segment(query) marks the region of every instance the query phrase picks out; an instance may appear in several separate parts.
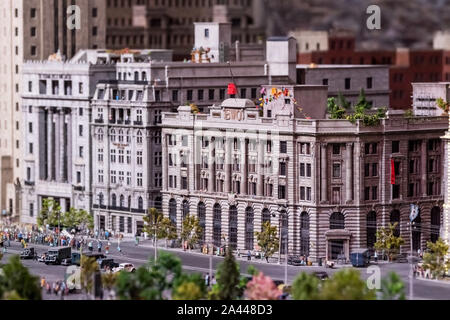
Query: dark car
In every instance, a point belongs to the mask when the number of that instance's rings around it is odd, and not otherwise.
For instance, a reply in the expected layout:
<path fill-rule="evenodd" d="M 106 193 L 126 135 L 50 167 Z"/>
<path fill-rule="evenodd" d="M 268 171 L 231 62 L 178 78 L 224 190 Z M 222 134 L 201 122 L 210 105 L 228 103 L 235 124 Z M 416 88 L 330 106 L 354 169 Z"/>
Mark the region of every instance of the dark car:
<path fill-rule="evenodd" d="M 77 252 L 72 252 L 70 258 L 63 259 L 62 263 L 60 264 L 68 266 L 71 265 L 75 265 L 80 266 L 81 254 Z"/>
<path fill-rule="evenodd" d="M 110 268 L 108 269 L 112 270 L 114 268 L 120 267 L 119 266 L 119 264 L 115 262 L 114 261 L 113 259 L 109 259 L 105 258 L 106 259 L 100 259 L 96 261 L 98 262 L 100 269 Z"/>
<path fill-rule="evenodd" d="M 350 260 L 352 264 L 353 267 L 365 267 L 370 264 L 370 255 L 368 249 L 360 249 L 356 250 L 350 254 Z"/>
<path fill-rule="evenodd" d="M 306 261 L 299 256 L 289 256 L 287 262 L 289 265 L 298 266 L 306 265 Z"/>
<path fill-rule="evenodd" d="M 328 274 L 326 272 L 322 271 L 318 271 L 313 273 L 314 276 L 321 280 L 325 280 L 329 278 Z"/>
<path fill-rule="evenodd" d="M 35 248 L 31 247 L 30 248 L 26 248 L 22 251 L 20 255 L 20 259 L 35 259 L 37 256 L 37 252 L 36 254 Z"/>

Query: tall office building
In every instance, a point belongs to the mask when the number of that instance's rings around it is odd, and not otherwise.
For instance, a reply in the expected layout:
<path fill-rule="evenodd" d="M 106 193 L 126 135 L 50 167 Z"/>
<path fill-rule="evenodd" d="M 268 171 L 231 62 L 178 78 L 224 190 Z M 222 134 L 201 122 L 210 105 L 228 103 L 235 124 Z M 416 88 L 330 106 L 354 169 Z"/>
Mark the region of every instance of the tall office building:
<path fill-rule="evenodd" d="M 22 89 L 21 75 L 23 62 L 27 60 L 44 60 L 59 50 L 63 57 L 69 58 L 82 48 L 96 48 L 105 46 L 105 0 L 1 0 L 0 8 L 0 111 L 3 116 L 0 125 L 0 213 L 4 216 L 18 217 L 20 210 L 20 182 L 22 170 L 21 165 L 22 153 L 22 107 L 20 101 L 20 93 Z M 73 15 L 78 13 L 80 29 L 68 29 L 67 22 L 77 22 Z M 72 5 L 78 5 L 79 11 L 73 9 Z"/>

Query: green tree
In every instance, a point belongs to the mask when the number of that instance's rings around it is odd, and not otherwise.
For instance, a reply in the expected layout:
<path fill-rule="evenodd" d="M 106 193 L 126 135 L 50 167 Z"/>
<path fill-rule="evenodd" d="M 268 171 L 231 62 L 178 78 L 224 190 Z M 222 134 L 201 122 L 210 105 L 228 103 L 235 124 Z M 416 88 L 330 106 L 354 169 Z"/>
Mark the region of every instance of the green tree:
<path fill-rule="evenodd" d="M 193 274 L 189 275 L 185 274 L 181 274 L 178 278 L 174 280 L 173 290 L 172 297 L 173 300 L 200 300 L 205 298 L 207 292 L 206 288 L 205 283 L 200 274 Z"/>
<path fill-rule="evenodd" d="M 292 285 L 292 296 L 294 300 L 318 300 L 320 296 L 320 288 L 321 284 L 319 279 L 316 276 L 302 272 L 294 281 Z"/>
<path fill-rule="evenodd" d="M 83 230 L 87 229 L 92 230 L 94 227 L 94 221 L 92 215 L 86 211 L 82 209 L 78 210 L 74 208 L 70 208 L 69 211 L 64 213 L 61 220 L 62 224 L 65 228 L 79 230 Z"/>
<path fill-rule="evenodd" d="M 147 264 L 140 267 L 133 273 L 123 271 L 119 273 L 116 284 L 117 293 L 120 300 L 161 300 L 169 298 L 174 287 L 174 283 L 181 283 L 177 280 L 182 277 L 182 266 L 179 258 L 165 252 L 161 252 L 157 261 L 151 259 Z"/>
<path fill-rule="evenodd" d="M 37 223 L 39 227 L 45 227 L 47 224 L 51 227 L 57 227 L 60 222 L 61 224 L 62 217 L 61 206 L 52 198 L 43 198 L 42 208 L 38 215 L 37 219 Z"/>
<path fill-rule="evenodd" d="M 178 238 L 177 231 L 175 226 L 171 220 L 169 218 L 165 217 L 161 222 L 161 238 L 165 239 L 165 243 L 166 249 L 168 246 L 168 241 L 170 240 L 174 240 Z"/>
<path fill-rule="evenodd" d="M 345 110 L 349 110 L 351 107 L 350 101 L 349 103 L 344 96 L 340 91 L 337 98 L 339 107 L 343 108 Z"/>
<path fill-rule="evenodd" d="M 391 272 L 388 276 L 382 279 L 381 284 L 381 300 L 405 300 L 405 286 L 403 282 L 399 276 L 395 272 Z"/>
<path fill-rule="evenodd" d="M 239 286 L 240 282 L 240 274 L 239 267 L 231 250 L 228 249 L 226 256 L 223 262 L 219 266 L 217 272 L 217 283 L 219 291 L 219 300 L 236 300 L 239 296 L 240 290 Z"/>
<path fill-rule="evenodd" d="M 153 240 L 155 248 L 157 248 L 157 241 L 162 238 L 163 238 L 162 234 L 163 230 L 163 223 L 164 217 L 162 213 L 160 212 L 155 208 L 150 208 L 148 214 L 143 219 L 145 223 L 144 230 L 147 234 L 153 238 Z"/>
<path fill-rule="evenodd" d="M 102 282 L 104 289 L 108 292 L 108 296 L 109 298 L 113 296 L 112 295 L 114 289 L 116 285 L 117 279 L 117 273 L 105 273 L 103 274 L 102 275 Z"/>
<path fill-rule="evenodd" d="M 80 262 L 81 271 L 80 278 L 80 282 L 82 290 L 84 290 L 88 299 L 92 294 L 94 286 L 94 277 L 96 272 L 99 272 L 99 267 L 98 263 L 95 258 L 89 257 L 82 254 Z"/>
<path fill-rule="evenodd" d="M 22 265 L 18 255 L 12 256 L 7 264 L 1 266 L 0 273 L 0 296 L 2 299 L 17 300 L 42 300 L 40 285 L 39 287 L 39 278 L 29 273 L 28 268 Z"/>
<path fill-rule="evenodd" d="M 445 101 L 441 98 L 438 98 L 436 101 L 436 103 L 440 109 L 441 108 L 446 114 L 448 114 L 450 107 L 450 103 Z"/>
<path fill-rule="evenodd" d="M 330 118 L 333 119 L 344 119 L 346 111 L 345 108 L 342 107 L 337 104 L 335 98 L 329 98 L 327 102 L 327 110 L 330 115 Z"/>
<path fill-rule="evenodd" d="M 320 294 L 320 299 L 325 300 L 376 300 L 376 294 L 374 290 L 368 289 L 366 282 L 361 279 L 359 271 L 352 269 L 344 269 L 335 273 L 331 279 L 324 281 Z"/>
<path fill-rule="evenodd" d="M 258 244 L 262 251 L 267 262 L 269 262 L 269 258 L 278 251 L 279 247 L 279 240 L 278 236 L 277 227 L 271 225 L 269 221 L 267 221 L 263 224 L 261 232 L 256 232 L 256 236 Z"/>
<path fill-rule="evenodd" d="M 199 242 L 202 237 L 203 231 L 202 227 L 201 227 L 198 219 L 194 216 L 187 216 L 184 220 L 181 235 L 180 235 L 183 242 L 187 242 L 188 248 L 190 249 L 193 247 Z"/>
<path fill-rule="evenodd" d="M 429 242 L 427 244 L 428 252 L 425 253 L 423 257 L 423 266 L 425 269 L 429 269 L 434 279 L 435 278 L 442 278 L 445 274 L 447 266 L 448 268 L 449 261 L 446 261 L 446 256 L 450 247 L 440 238 L 435 242 L 437 243 Z"/>
<path fill-rule="evenodd" d="M 389 262 L 393 260 L 395 254 L 399 252 L 400 246 L 404 244 L 404 240 L 400 237 L 395 237 L 395 230 L 398 224 L 397 222 L 393 224 L 389 224 L 388 228 L 383 227 L 376 231 L 376 237 L 377 241 L 374 245 L 375 250 L 380 250 L 387 253 L 389 258 Z"/>
<path fill-rule="evenodd" d="M 358 107 L 365 111 L 368 110 L 372 109 L 372 105 L 367 101 L 365 93 L 363 88 L 361 88 L 358 100 L 355 106 L 355 110 Z"/>

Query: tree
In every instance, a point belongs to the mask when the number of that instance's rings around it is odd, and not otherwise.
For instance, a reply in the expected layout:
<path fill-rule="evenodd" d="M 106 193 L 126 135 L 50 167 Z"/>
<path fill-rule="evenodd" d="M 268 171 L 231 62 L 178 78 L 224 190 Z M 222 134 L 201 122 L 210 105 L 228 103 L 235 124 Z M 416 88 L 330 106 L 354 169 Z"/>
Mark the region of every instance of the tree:
<path fill-rule="evenodd" d="M 335 98 L 329 98 L 327 104 L 327 110 L 330 115 L 330 118 L 333 119 L 344 119 L 345 114 L 346 112 L 345 108 L 342 107 L 337 104 Z"/>
<path fill-rule="evenodd" d="M 277 300 L 282 295 L 282 291 L 278 288 L 270 277 L 266 276 L 261 272 L 257 275 L 254 275 L 251 281 L 247 283 L 247 290 L 245 291 L 245 295 L 248 300 Z"/>
<path fill-rule="evenodd" d="M 320 294 L 320 299 L 325 300 L 376 300 L 376 294 L 374 290 L 368 289 L 366 282 L 361 279 L 359 271 L 352 269 L 344 269 L 335 273 L 331 279 L 324 281 Z"/>
<path fill-rule="evenodd" d="M 173 300 L 198 300 L 203 299 L 206 295 L 206 288 L 205 283 L 200 274 L 195 274 L 189 275 L 185 274 L 181 274 L 178 278 L 174 280 L 173 290 L 172 297 Z"/>
<path fill-rule="evenodd" d="M 81 270 L 80 279 L 81 287 L 85 292 L 88 298 L 91 294 L 94 286 L 94 279 L 95 273 L 99 271 L 99 267 L 98 263 L 95 258 L 89 257 L 82 255 L 81 258 L 80 264 Z"/>
<path fill-rule="evenodd" d="M 112 299 L 114 295 L 113 294 L 114 289 L 117 281 L 117 273 L 105 273 L 103 274 L 102 275 L 102 282 L 104 289 L 106 289 L 108 293 L 108 299 Z"/>
<path fill-rule="evenodd" d="M 405 300 L 405 286 L 403 282 L 399 276 L 395 272 L 391 272 L 388 276 L 382 279 L 381 284 L 381 300 Z"/>
<path fill-rule="evenodd" d="M 337 100 L 338 98 L 338 103 L 339 107 L 344 108 L 342 109 L 348 110 L 352 107 L 351 106 L 350 102 L 347 101 L 344 95 L 340 92 L 338 94 Z"/>
<path fill-rule="evenodd" d="M 318 300 L 320 296 L 319 293 L 321 283 L 319 279 L 313 275 L 302 272 L 294 281 L 292 285 L 292 296 L 294 300 Z"/>
<path fill-rule="evenodd" d="M 62 226 L 71 230 L 73 229 L 78 230 L 82 230 L 87 229 L 92 230 L 94 227 L 94 221 L 92 215 L 86 211 L 82 209 L 78 210 L 74 208 L 70 208 L 68 212 L 64 213 L 62 216 Z"/>
<path fill-rule="evenodd" d="M 180 259 L 166 252 L 161 252 L 157 262 L 151 259 L 147 264 L 140 267 L 133 273 L 123 271 L 119 273 L 116 284 L 117 294 L 121 300 L 161 300 L 169 298 L 174 287 L 174 283 L 180 283 L 176 281 L 182 277 L 182 268 Z"/>
<path fill-rule="evenodd" d="M 43 198 L 42 208 L 38 215 L 37 219 L 37 223 L 39 227 L 44 227 L 48 225 L 52 227 L 56 227 L 60 224 L 62 216 L 61 207 L 53 198 Z"/>
<path fill-rule="evenodd" d="M 440 109 L 441 108 L 445 113 L 446 114 L 448 114 L 450 107 L 450 103 L 445 101 L 441 98 L 438 98 L 436 101 L 436 103 Z"/>
<path fill-rule="evenodd" d="M 365 89 L 361 88 L 359 96 L 358 101 L 355 106 L 355 110 L 356 108 L 360 108 L 365 111 L 365 110 L 369 110 L 372 108 L 371 104 L 367 101 L 364 90 Z"/>
<path fill-rule="evenodd" d="M 425 269 L 429 269 L 434 279 L 435 278 L 442 278 L 445 274 L 447 268 L 450 261 L 446 261 L 446 256 L 450 247 L 440 238 L 435 242 L 437 243 L 429 242 L 427 244 L 428 252 L 424 253 L 423 260 L 423 266 Z"/>
<path fill-rule="evenodd" d="M 279 240 L 278 236 L 277 227 L 271 225 L 269 221 L 267 221 L 263 224 L 261 232 L 256 232 L 257 242 L 258 240 L 258 245 L 261 249 L 267 262 L 269 262 L 269 258 L 278 251 L 279 247 Z"/>
<path fill-rule="evenodd" d="M 202 237 L 203 231 L 202 227 L 201 227 L 198 219 L 194 216 L 188 216 L 184 219 L 183 224 L 183 226 L 181 234 L 181 238 L 183 242 L 187 242 L 188 248 L 190 249 L 196 244 L 197 244 Z"/>
<path fill-rule="evenodd" d="M 10 258 L 9 262 L 1 267 L 0 272 L 0 296 L 2 299 L 15 300 L 42 300 L 40 285 L 39 287 L 39 278 L 29 273 L 28 268 L 22 265 L 19 256 L 15 255 Z"/>
<path fill-rule="evenodd" d="M 169 218 L 165 217 L 161 222 L 161 238 L 165 239 L 165 243 L 166 249 L 168 246 L 168 240 L 174 240 L 178 238 L 177 231 L 175 226 L 171 220 Z"/>
<path fill-rule="evenodd" d="M 240 290 L 238 286 L 240 282 L 240 276 L 239 267 L 235 260 L 234 256 L 231 250 L 228 249 L 226 256 L 223 262 L 219 266 L 217 272 L 217 284 L 219 291 L 218 298 L 221 300 L 233 300 L 238 298 Z"/>
<path fill-rule="evenodd" d="M 373 247 L 378 250 L 386 251 L 389 257 L 389 261 L 393 261 L 394 254 L 398 252 L 400 248 L 400 246 L 404 244 L 404 240 L 400 237 L 395 237 L 395 229 L 397 228 L 398 223 L 390 224 L 388 228 L 381 227 L 376 233 L 376 238 L 377 240 Z"/>
<path fill-rule="evenodd" d="M 150 208 L 149 211 L 148 215 L 146 215 L 143 219 L 145 223 L 144 230 L 145 232 L 153 238 L 155 249 L 157 246 L 157 240 L 162 238 L 161 235 L 163 227 L 163 221 L 164 217 L 162 213 L 160 212 L 155 208 Z"/>

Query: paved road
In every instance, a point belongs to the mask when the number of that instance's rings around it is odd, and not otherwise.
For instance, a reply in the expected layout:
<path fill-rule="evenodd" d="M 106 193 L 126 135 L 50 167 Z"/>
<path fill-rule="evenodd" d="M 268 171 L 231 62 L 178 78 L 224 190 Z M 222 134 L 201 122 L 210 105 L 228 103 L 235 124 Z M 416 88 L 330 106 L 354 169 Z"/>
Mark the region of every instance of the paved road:
<path fill-rule="evenodd" d="M 108 257 L 113 258 L 117 263 L 130 262 L 137 266 L 143 265 L 148 259 L 154 255 L 154 249 L 149 242 L 145 242 L 136 247 L 133 242 L 122 241 L 120 245 L 124 254 L 120 254 L 116 249 L 117 245 L 112 243 Z M 221 257 L 211 257 L 196 253 L 192 253 L 168 249 L 182 260 L 183 269 L 189 272 L 197 272 L 204 273 L 209 272 L 210 260 L 214 271 L 223 260 Z M 414 293 L 415 299 L 430 299 L 437 300 L 450 299 L 450 284 L 447 284 L 438 282 L 414 279 Z M 265 274 L 277 280 L 284 280 L 285 267 L 276 263 L 270 263 L 255 261 L 249 261 L 239 258 L 239 262 L 242 274 L 246 274 L 249 266 L 252 265 Z M 42 263 L 31 261 L 22 262 L 28 267 L 33 274 L 40 276 L 45 276 L 47 280 L 51 282 L 64 279 L 66 267 L 62 266 L 48 266 Z M 409 291 L 409 264 L 399 263 L 397 264 L 380 264 L 381 277 L 386 276 L 389 272 L 394 271 L 401 276 L 407 288 L 407 294 Z M 288 284 L 292 282 L 300 272 L 326 271 L 330 275 L 339 269 L 326 269 L 322 267 L 315 266 L 311 267 L 301 267 L 287 266 Z M 18 254 L 21 250 L 19 243 L 11 243 L 12 245 L 7 256 L 13 254 Z M 363 278 L 367 279 L 370 275 L 365 267 L 359 269 Z M 37 252 L 42 253 L 49 248 L 45 246 L 35 245 Z M 69 297 L 75 299 L 82 299 L 84 296 L 77 295 Z"/>

